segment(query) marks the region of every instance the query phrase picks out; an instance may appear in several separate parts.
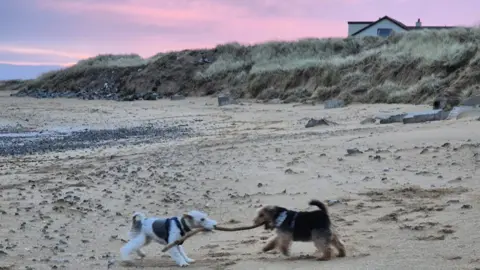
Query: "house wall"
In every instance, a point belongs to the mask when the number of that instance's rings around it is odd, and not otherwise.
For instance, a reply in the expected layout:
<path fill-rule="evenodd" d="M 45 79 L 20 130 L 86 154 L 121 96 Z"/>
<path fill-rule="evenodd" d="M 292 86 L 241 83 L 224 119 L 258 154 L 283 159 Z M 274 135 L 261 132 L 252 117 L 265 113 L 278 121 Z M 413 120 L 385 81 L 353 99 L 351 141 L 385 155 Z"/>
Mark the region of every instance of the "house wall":
<path fill-rule="evenodd" d="M 403 32 L 407 31 L 403 29 L 389 20 L 388 19 L 384 19 L 371 27 L 366 29 L 360 33 L 354 36 L 362 37 L 365 36 L 377 36 L 377 30 L 380 28 L 389 28 L 398 33 Z"/>
<path fill-rule="evenodd" d="M 348 36 L 351 36 L 352 34 L 365 27 L 370 24 L 348 24 Z"/>

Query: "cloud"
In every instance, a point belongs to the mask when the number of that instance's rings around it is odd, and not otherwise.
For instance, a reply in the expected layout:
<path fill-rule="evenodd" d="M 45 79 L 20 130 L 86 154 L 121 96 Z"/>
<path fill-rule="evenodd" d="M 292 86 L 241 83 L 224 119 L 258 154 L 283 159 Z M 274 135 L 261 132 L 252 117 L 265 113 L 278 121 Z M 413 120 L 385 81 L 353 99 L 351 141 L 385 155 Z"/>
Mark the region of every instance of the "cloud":
<path fill-rule="evenodd" d="M 448 25 L 472 22 L 476 21 L 479 2 L 472 0 L 463 0 L 468 5 L 458 5 L 452 8 L 451 1 L 441 0 L 428 0 L 416 1 L 415 10 L 429 10 L 429 13 L 415 14 L 411 10 L 410 0 L 395 0 L 389 1 L 369 0 L 267 0 L 18 0 L 1 1 L 0 14 L 2 21 L 9 22 L 7 26 L 0 27 L 0 61 L 73 63 L 79 59 L 103 53 L 137 53 L 145 57 L 153 55 L 161 51 L 210 47 L 226 42 L 237 41 L 243 43 L 251 43 L 277 39 L 295 39 L 305 37 L 318 37 L 345 36 L 347 32 L 347 21 L 358 20 L 370 21 L 388 15 L 409 25 L 413 24 L 419 16 L 426 25 Z"/>
<path fill-rule="evenodd" d="M 71 60 L 74 59 L 81 59 L 89 57 L 91 55 L 77 53 L 65 52 L 54 50 L 35 48 L 31 48 L 12 46 L 12 47 L 1 45 L 0 46 L 0 53 L 4 52 L 9 53 L 27 55 L 33 55 L 48 56 L 53 57 L 51 56 L 66 58 Z"/>

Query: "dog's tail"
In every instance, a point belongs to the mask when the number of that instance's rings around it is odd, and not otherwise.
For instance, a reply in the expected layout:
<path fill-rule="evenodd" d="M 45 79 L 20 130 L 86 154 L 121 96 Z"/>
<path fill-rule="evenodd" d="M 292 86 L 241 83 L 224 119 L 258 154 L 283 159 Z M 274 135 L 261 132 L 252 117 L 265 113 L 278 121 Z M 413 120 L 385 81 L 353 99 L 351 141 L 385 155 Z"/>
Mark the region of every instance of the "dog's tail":
<path fill-rule="evenodd" d="M 309 205 L 313 206 L 317 206 L 320 210 L 324 212 L 328 215 L 329 215 L 328 209 L 326 205 L 322 202 L 318 200 L 311 200 L 309 203 Z"/>
<path fill-rule="evenodd" d="M 142 223 L 145 218 L 146 220 L 146 215 L 140 212 L 135 212 L 132 217 L 132 224 L 131 229 L 130 231 L 132 235 L 135 235 L 141 232 L 142 227 Z"/>

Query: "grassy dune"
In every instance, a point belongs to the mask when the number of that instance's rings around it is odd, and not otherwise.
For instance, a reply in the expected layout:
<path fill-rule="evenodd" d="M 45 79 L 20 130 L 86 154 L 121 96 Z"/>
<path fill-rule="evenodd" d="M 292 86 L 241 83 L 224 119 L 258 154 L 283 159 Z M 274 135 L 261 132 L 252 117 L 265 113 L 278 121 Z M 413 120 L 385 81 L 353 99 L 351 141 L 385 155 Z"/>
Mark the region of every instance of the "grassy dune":
<path fill-rule="evenodd" d="M 59 71 L 47 73 L 28 83 L 29 92 L 41 89 L 52 91 L 96 91 L 108 87 L 124 96 L 139 93 L 154 92 L 167 96 L 177 93 L 188 95 L 208 95 L 220 92 L 228 92 L 238 97 L 265 99 L 279 98 L 287 102 L 295 101 L 322 100 L 334 97 L 344 98 L 347 102 L 390 103 L 420 103 L 429 102 L 439 94 L 461 98 L 480 93 L 480 28 L 445 30 L 426 30 L 397 34 L 386 39 L 374 37 L 338 39 L 304 39 L 292 42 L 270 42 L 248 46 L 235 43 L 220 45 L 213 49 L 184 51 L 159 54 L 147 59 L 134 55 L 102 55 L 81 61 L 75 66 Z M 211 64 L 198 64 L 201 53 L 211 60 Z"/>

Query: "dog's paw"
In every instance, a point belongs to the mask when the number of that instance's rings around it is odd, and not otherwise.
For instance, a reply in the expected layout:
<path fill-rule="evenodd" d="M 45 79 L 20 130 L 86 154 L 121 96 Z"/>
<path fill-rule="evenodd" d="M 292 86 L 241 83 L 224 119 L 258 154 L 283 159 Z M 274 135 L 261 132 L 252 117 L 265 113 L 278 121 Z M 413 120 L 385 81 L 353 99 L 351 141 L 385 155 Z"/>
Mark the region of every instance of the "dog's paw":
<path fill-rule="evenodd" d="M 187 263 L 194 263 L 195 261 L 196 260 L 189 258 L 187 258 L 185 259 Z"/>

